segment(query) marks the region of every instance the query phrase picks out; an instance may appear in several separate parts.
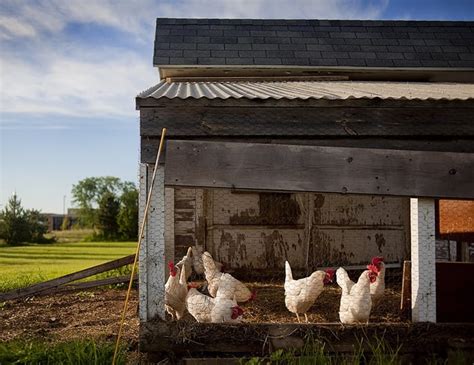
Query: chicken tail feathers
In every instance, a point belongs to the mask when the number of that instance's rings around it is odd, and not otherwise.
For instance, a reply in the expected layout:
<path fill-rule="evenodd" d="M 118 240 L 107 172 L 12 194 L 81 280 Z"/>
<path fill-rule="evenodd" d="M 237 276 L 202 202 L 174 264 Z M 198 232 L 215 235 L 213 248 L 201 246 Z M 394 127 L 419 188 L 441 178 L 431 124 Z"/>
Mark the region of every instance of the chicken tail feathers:
<path fill-rule="evenodd" d="M 184 263 L 180 270 L 180 272 L 179 281 L 180 285 L 187 285 L 187 281 L 186 272 L 184 265 Z"/>
<path fill-rule="evenodd" d="M 337 269 L 336 274 L 336 281 L 343 291 L 344 292 L 348 293 L 350 290 L 349 286 L 349 282 L 350 280 L 347 271 L 343 268 L 341 267 Z"/>
<path fill-rule="evenodd" d="M 202 258 L 205 271 L 210 273 L 212 272 L 216 272 L 217 270 L 216 265 L 210 253 L 206 251 L 202 254 Z"/>
<path fill-rule="evenodd" d="M 285 281 L 287 282 L 293 280 L 292 272 L 291 267 L 288 261 L 285 261 Z"/>

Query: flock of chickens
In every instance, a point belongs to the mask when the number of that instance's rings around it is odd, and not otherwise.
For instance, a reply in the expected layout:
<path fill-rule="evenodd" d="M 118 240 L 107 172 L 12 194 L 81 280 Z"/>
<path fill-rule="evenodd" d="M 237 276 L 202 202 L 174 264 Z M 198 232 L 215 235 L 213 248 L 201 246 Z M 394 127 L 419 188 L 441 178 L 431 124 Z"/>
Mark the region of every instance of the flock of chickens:
<path fill-rule="evenodd" d="M 245 285 L 230 274 L 222 272 L 222 264 L 214 260 L 208 252 L 200 253 L 196 247 L 189 247 L 186 255 L 177 264 L 169 263 L 170 275 L 165 286 L 165 310 L 176 320 L 182 319 L 187 310 L 198 322 L 209 323 L 237 323 L 241 322 L 244 311 L 238 304 L 255 299 L 255 293 L 251 292 Z M 385 289 L 385 266 L 382 257 L 374 257 L 363 273 L 359 277 L 357 282 L 353 282 L 344 268 L 340 267 L 336 272 L 336 281 L 342 290 L 339 311 L 340 321 L 345 324 L 360 323 L 368 323 L 372 307 L 383 294 Z M 300 314 L 304 315 L 307 323 L 308 318 L 306 313 L 315 302 L 324 289 L 324 285 L 333 282 L 334 269 L 314 271 L 309 277 L 294 280 L 289 262 L 285 261 L 285 305 L 289 311 L 295 314 L 300 323 Z M 199 275 L 204 274 L 207 283 L 200 291 L 195 283 L 187 283 L 193 270 Z M 206 290 L 209 295 L 203 294 Z"/>

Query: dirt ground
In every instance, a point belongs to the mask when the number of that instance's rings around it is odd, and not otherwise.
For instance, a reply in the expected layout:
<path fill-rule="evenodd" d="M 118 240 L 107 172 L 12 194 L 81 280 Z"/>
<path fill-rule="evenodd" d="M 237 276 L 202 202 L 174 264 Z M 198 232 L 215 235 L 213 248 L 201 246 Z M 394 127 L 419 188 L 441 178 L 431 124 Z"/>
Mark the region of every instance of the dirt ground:
<path fill-rule="evenodd" d="M 67 294 L 46 296 L 6 302 L 0 308 L 0 341 L 6 341 L 14 339 L 42 339 L 53 342 L 58 341 L 65 341 L 75 339 L 99 338 L 110 339 L 115 337 L 118 332 L 120 318 L 123 307 L 126 291 L 109 289 Z M 137 343 L 139 322 L 137 314 L 138 298 L 137 290 L 133 290 L 130 300 L 123 335 L 124 340 L 133 347 Z"/>
<path fill-rule="evenodd" d="M 23 339 L 38 338 L 54 342 L 74 339 L 95 338 L 113 339 L 117 333 L 126 290 L 108 289 L 42 297 L 36 297 L 4 303 L 0 308 L 0 341 L 6 341 L 19 338 Z M 296 322 L 296 317 L 287 310 L 284 303 L 284 291 L 281 283 L 270 283 L 252 282 L 247 285 L 258 293 L 255 301 L 241 305 L 244 309 L 244 321 L 248 323 L 268 322 L 279 323 L 287 323 Z M 337 322 L 340 296 L 340 289 L 336 286 L 331 286 L 326 288 L 308 313 L 310 322 Z M 383 299 L 374 306 L 371 317 L 371 322 L 400 322 L 404 321 L 399 309 L 400 299 L 400 290 L 388 288 Z M 139 322 L 137 315 L 138 298 L 136 289 L 132 293 L 123 334 L 125 342 L 129 344 L 131 348 L 135 348 L 137 343 Z M 187 320 L 193 320 L 189 315 Z"/>

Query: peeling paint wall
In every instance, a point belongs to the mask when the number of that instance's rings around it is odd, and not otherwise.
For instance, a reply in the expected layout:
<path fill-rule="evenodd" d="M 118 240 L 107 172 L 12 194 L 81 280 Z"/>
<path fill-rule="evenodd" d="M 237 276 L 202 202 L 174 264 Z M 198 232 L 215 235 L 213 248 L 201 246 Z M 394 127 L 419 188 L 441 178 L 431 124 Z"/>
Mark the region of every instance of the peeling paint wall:
<path fill-rule="evenodd" d="M 177 256 L 181 255 L 187 246 L 196 242 L 212 253 L 218 260 L 233 268 L 282 268 L 285 259 L 289 260 L 295 268 L 310 269 L 320 266 L 341 265 L 365 263 L 374 255 L 383 255 L 387 261 L 398 261 L 406 257 L 409 253 L 409 200 L 404 198 L 344 195 L 336 194 L 291 194 L 235 192 L 224 189 L 175 189 L 175 239 Z"/>

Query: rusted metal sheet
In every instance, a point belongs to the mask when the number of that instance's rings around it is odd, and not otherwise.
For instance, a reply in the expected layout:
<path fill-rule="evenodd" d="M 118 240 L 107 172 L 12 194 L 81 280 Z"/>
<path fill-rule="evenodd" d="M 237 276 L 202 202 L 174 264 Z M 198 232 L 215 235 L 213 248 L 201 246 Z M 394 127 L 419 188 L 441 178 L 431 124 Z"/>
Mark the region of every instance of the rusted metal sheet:
<path fill-rule="evenodd" d="M 439 200 L 439 233 L 441 238 L 463 241 L 474 242 L 474 200 Z"/>

